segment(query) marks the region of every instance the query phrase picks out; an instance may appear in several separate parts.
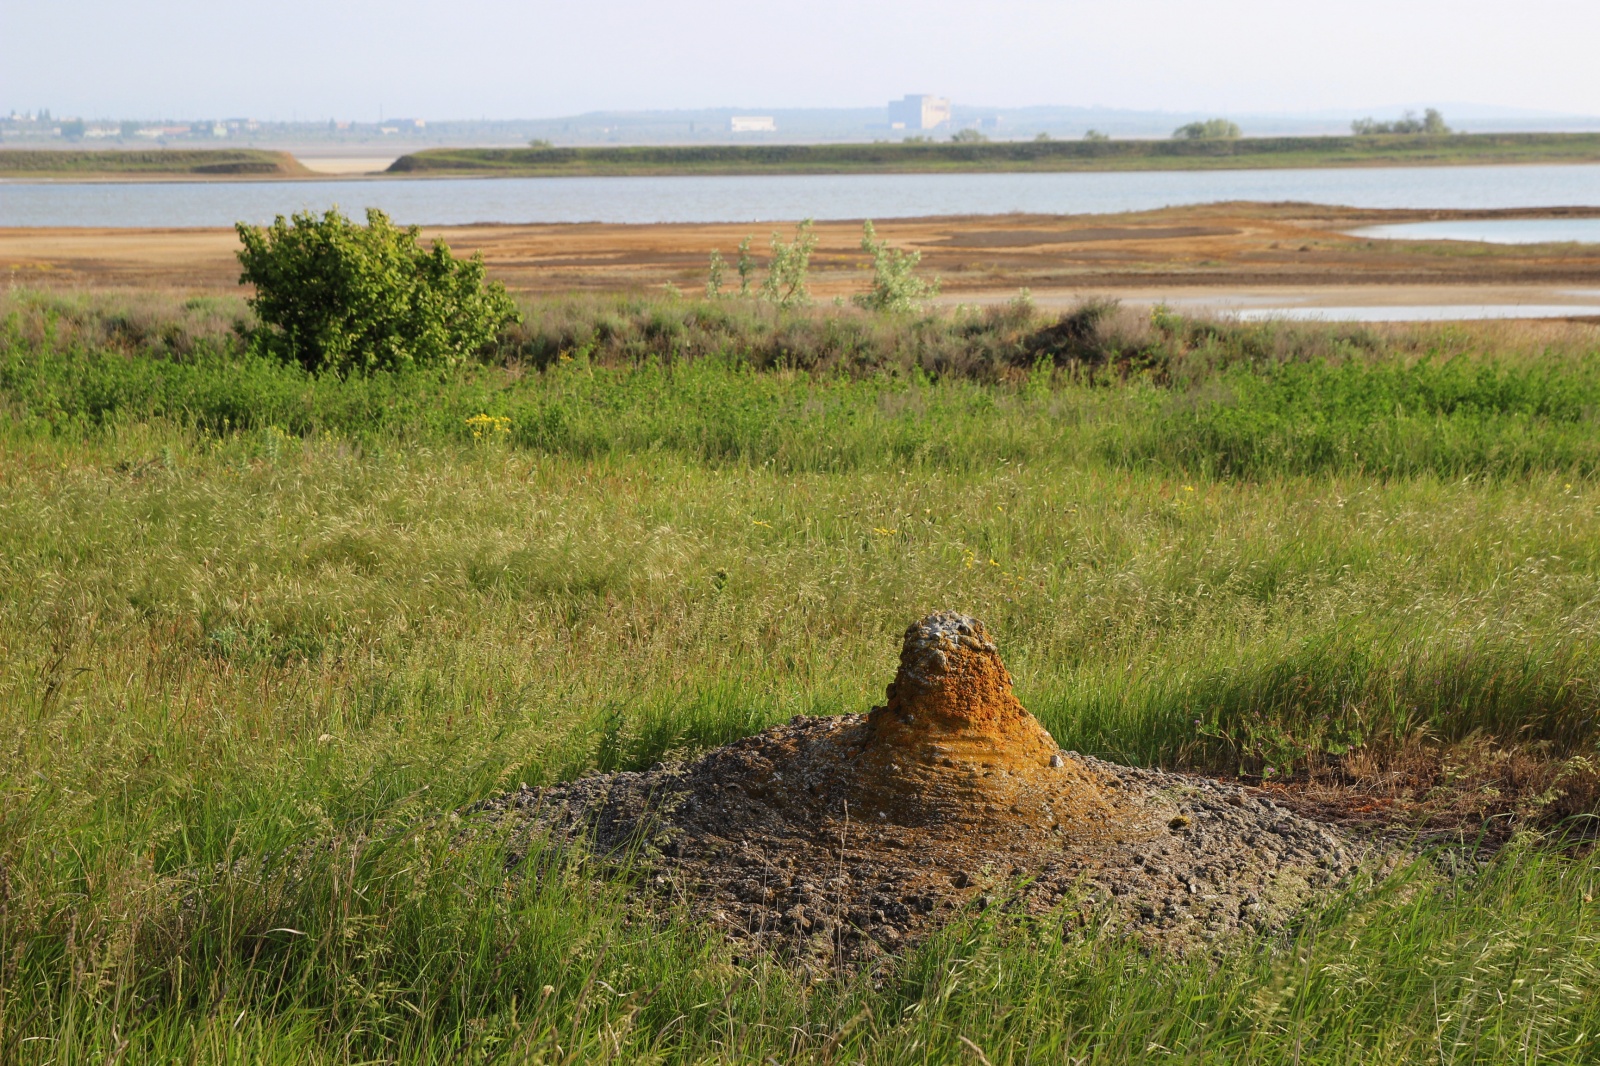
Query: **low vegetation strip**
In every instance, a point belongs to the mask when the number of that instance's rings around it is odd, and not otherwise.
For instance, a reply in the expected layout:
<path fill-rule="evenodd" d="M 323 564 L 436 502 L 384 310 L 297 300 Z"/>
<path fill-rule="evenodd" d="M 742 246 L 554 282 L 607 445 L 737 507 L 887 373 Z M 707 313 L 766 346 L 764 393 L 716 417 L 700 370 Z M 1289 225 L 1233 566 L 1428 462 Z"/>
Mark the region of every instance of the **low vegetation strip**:
<path fill-rule="evenodd" d="M 574 362 L 532 375 L 493 366 L 458 375 L 382 374 L 355 380 L 311 373 L 263 358 L 206 353 L 182 362 L 131 361 L 115 353 L 11 352 L 0 354 L 0 393 L 21 424 L 67 435 L 154 418 L 171 419 L 205 432 L 276 427 L 295 435 L 333 434 L 367 442 L 468 439 L 483 431 L 468 421 L 479 413 L 502 420 L 506 442 L 544 453 L 594 457 L 663 449 L 712 464 L 775 464 L 789 471 L 845 470 L 895 460 L 948 469 L 968 469 L 998 460 L 1038 460 L 1054 454 L 1101 455 L 1122 465 L 1247 478 L 1335 471 L 1374 475 L 1506 476 L 1549 470 L 1585 477 L 1600 469 L 1600 439 L 1594 417 L 1600 372 L 1422 363 L 1407 367 L 1318 367 L 1262 373 L 1240 370 L 1217 376 L 1213 389 L 1179 393 L 1141 381 L 1112 391 L 1088 385 L 1051 387 L 1051 371 L 1041 370 L 1037 386 L 910 378 L 848 379 L 752 374 L 745 363 L 719 357 L 673 366 L 656 363 L 627 370 Z M 1370 390 L 1394 397 L 1393 407 L 1376 408 L 1348 393 Z M 1433 394 L 1459 385 L 1452 398 Z"/>
<path fill-rule="evenodd" d="M 1600 133 L 1534 134 L 1377 135 L 1369 136 L 1057 141 L 615 147 L 543 147 L 512 149 L 433 149 L 401 156 L 387 171 L 396 175 L 459 174 L 492 175 L 816 172 L 886 171 L 897 172 L 945 171 L 1207 169 L 1600 161 Z"/>
<path fill-rule="evenodd" d="M 885 320 L 851 311 L 770 308 L 745 301 L 631 300 L 530 302 L 490 347 L 487 360 L 443 372 L 417 369 L 357 375 L 313 371 L 255 351 L 242 341 L 244 309 L 220 320 L 205 300 L 161 322 L 141 322 L 116 310 L 22 295 L 0 322 L 0 393 L 18 425 L 67 436 L 150 419 L 171 420 L 208 433 L 273 427 L 297 436 L 331 434 L 369 443 L 473 440 L 489 429 L 511 445 L 549 454 L 594 457 L 666 450 L 712 465 L 775 465 L 789 471 L 849 470 L 894 461 L 947 470 L 1066 456 L 1231 479 L 1342 472 L 1374 476 L 1513 477 L 1546 470 L 1585 478 L 1600 469 L 1600 351 L 1592 341 L 1507 361 L 1485 357 L 1469 332 L 1438 326 L 1388 334 L 1334 326 L 1192 321 L 1162 312 L 1146 317 L 1098 303 L 1050 320 L 1023 303 L 979 313 Z"/>
<path fill-rule="evenodd" d="M 14 177 L 167 176 L 225 177 L 232 176 L 270 177 L 275 176 L 302 176 L 310 172 L 286 152 L 250 149 L 61 150 L 2 149 L 0 153 L 0 176 Z"/>

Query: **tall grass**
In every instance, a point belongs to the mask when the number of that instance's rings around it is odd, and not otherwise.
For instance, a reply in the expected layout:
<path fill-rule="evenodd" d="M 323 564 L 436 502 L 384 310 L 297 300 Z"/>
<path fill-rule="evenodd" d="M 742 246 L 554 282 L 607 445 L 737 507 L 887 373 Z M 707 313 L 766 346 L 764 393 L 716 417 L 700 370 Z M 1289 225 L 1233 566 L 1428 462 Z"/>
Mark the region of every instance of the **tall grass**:
<path fill-rule="evenodd" d="M 1386 885 L 1359 887 L 1290 936 L 1181 960 L 1060 928 L 970 915 L 901 963 L 821 981 L 727 946 L 682 916 L 642 916 L 618 884 L 551 854 L 528 860 L 540 876 L 506 879 L 495 839 L 463 847 L 452 812 L 497 790 L 690 754 L 798 713 L 862 711 L 880 697 L 907 620 L 944 605 L 978 613 L 997 631 L 1022 697 L 1066 747 L 1136 762 L 1252 773 L 1383 760 L 1421 745 L 1476 744 L 1549 764 L 1526 824 L 1550 826 L 1595 809 L 1577 783 L 1595 762 L 1600 648 L 1600 495 L 1581 447 L 1593 377 L 1580 349 L 1456 361 L 1394 346 L 1330 361 L 1242 355 L 1203 372 L 1093 376 L 1048 366 L 1009 377 L 760 370 L 730 353 L 661 360 L 558 359 L 546 370 L 494 364 L 451 378 L 316 379 L 227 350 L 228 310 L 195 307 L 185 343 L 90 341 L 101 320 L 15 316 L 0 358 L 0 782 L 0 1060 L 20 1062 L 865 1061 L 1588 1061 L 1599 1019 L 1595 857 L 1522 838 L 1489 867 L 1447 879 L 1428 863 Z M 1392 434 L 1385 466 L 1304 443 L 1235 454 L 1179 430 L 1251 411 L 1286 433 L 1306 410 Z M 1517 463 L 1490 460 L 1532 428 L 1544 433 Z M 1438 442 L 1471 433 L 1486 445 L 1446 453 Z"/>

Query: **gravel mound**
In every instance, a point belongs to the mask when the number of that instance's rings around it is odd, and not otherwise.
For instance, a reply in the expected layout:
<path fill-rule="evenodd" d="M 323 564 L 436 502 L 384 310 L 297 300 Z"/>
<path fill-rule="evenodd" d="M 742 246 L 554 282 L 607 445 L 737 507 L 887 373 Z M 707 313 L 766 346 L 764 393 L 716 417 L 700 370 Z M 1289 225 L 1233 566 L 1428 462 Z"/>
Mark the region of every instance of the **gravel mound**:
<path fill-rule="evenodd" d="M 512 823 L 510 865 L 518 866 L 535 835 L 642 866 L 647 890 L 687 901 L 693 912 L 754 945 L 820 963 L 854 962 L 919 940 L 963 908 L 996 906 L 1035 916 L 1068 907 L 1082 924 L 1107 924 L 1183 949 L 1244 929 L 1281 929 L 1311 900 L 1357 870 L 1363 850 L 1326 827 L 1237 788 L 1197 777 L 1134 769 L 1060 750 L 1011 694 L 1010 680 L 981 622 L 944 612 L 910 628 L 887 704 L 864 716 L 800 718 L 677 765 L 590 777 L 544 789 L 524 789 L 480 804 L 475 818 Z"/>

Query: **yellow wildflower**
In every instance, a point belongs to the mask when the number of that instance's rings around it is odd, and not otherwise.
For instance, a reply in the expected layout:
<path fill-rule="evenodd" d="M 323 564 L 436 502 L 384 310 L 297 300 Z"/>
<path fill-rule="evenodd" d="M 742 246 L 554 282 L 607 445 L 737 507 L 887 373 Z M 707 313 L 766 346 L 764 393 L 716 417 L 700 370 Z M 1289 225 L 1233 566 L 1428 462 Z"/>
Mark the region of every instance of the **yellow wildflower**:
<path fill-rule="evenodd" d="M 465 419 L 465 423 L 472 432 L 473 440 L 481 440 L 487 437 L 502 437 L 509 434 L 511 427 L 511 421 L 509 417 L 484 414 L 478 414 Z"/>

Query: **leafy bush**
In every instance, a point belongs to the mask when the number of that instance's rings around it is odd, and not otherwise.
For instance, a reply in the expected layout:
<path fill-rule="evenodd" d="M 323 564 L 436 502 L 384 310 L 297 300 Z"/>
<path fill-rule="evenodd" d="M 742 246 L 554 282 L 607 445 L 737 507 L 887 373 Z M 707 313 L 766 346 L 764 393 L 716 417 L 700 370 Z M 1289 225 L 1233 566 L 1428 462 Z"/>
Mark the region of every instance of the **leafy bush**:
<path fill-rule="evenodd" d="M 1205 121 L 1189 123 L 1174 130 L 1173 139 L 1208 140 L 1238 139 L 1241 135 L 1240 127 L 1235 123 L 1224 118 L 1216 118 Z"/>
<path fill-rule="evenodd" d="M 873 289 L 852 299 L 859 307 L 880 312 L 901 313 L 917 310 L 923 302 L 938 292 L 938 280 L 928 281 L 916 277 L 914 272 L 921 259 L 921 252 L 904 252 L 888 247 L 886 243 L 877 240 L 873 223 L 869 220 L 864 222 L 861 248 L 873 257 Z"/>
<path fill-rule="evenodd" d="M 799 223 L 794 241 L 785 244 L 775 231 L 772 236 L 770 246 L 772 254 L 768 275 L 761 289 L 762 298 L 783 308 L 805 306 L 811 302 L 807 282 L 809 261 L 817 242 L 810 218 Z"/>
<path fill-rule="evenodd" d="M 481 257 L 458 261 L 442 240 L 425 250 L 419 246 L 417 227 L 398 228 L 382 211 L 368 208 L 366 226 L 358 225 L 333 208 L 319 218 L 305 211 L 287 220 L 281 215 L 266 229 L 239 223 L 241 284 L 255 285 L 255 295 L 248 301 L 261 323 L 250 334 L 257 350 L 313 370 L 366 371 L 456 365 L 490 343 L 503 326 L 518 319 L 516 308 L 499 283 L 486 282 Z"/>
<path fill-rule="evenodd" d="M 710 254 L 708 278 L 705 287 L 705 295 L 707 299 L 715 299 L 720 297 L 726 268 L 726 263 L 718 249 L 713 249 Z"/>
<path fill-rule="evenodd" d="M 752 238 L 748 236 L 739 242 L 738 251 L 737 270 L 740 281 L 738 296 L 748 298 L 751 294 L 751 280 L 754 275 L 755 261 L 750 252 Z"/>

